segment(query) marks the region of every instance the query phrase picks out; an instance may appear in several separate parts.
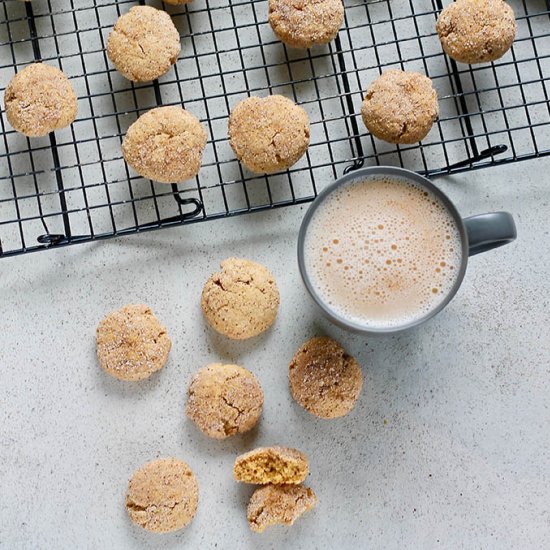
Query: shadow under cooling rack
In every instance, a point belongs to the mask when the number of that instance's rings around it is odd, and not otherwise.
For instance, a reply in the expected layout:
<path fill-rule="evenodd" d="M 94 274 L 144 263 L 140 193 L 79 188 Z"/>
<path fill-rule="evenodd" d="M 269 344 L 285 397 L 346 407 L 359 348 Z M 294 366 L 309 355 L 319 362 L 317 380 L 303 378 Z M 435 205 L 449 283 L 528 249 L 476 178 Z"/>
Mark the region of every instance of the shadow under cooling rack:
<path fill-rule="evenodd" d="M 70 79 L 79 99 L 79 114 L 72 126 L 43 138 L 27 139 L 8 126 L 4 111 L 0 115 L 0 257 L 31 251 L 312 201 L 321 189 L 345 171 L 371 164 L 400 165 L 432 176 L 550 154 L 550 9 L 545 0 L 511 0 L 518 22 L 518 36 L 511 51 L 496 63 L 474 66 L 456 64 L 443 54 L 435 30 L 435 19 L 445 3 L 438 0 L 345 0 L 346 19 L 337 39 L 328 46 L 305 51 L 289 49 L 276 40 L 267 22 L 267 0 L 197 0 L 180 7 L 151 3 L 170 12 L 182 38 L 182 52 L 175 67 L 156 82 L 136 86 L 118 75 L 105 55 L 106 38 L 118 16 L 141 2 L 125 0 L 46 0 L 30 3 L 8 0 L 0 5 L 0 101 L 11 77 L 36 59 L 59 66 Z M 246 96 L 272 94 L 288 95 L 307 110 L 311 123 L 311 144 L 307 154 L 288 171 L 270 176 L 257 176 L 240 167 L 227 140 L 227 118 L 232 107 Z M 156 184 L 138 177 L 123 162 L 120 145 L 128 127 L 141 114 L 154 107 L 181 103 L 207 127 L 209 138 L 199 177 L 179 185 Z M 412 146 L 394 146 L 374 139 L 363 126 L 359 112 L 365 89 L 384 69 L 395 67 L 423 72 L 432 78 L 440 100 L 440 118 L 425 141 Z"/>

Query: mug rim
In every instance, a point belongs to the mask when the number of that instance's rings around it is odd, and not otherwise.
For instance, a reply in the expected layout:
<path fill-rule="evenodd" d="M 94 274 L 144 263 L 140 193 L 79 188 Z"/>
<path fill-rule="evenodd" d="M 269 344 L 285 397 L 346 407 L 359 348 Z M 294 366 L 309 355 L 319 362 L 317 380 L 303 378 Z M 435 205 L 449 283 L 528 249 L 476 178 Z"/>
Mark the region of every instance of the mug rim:
<path fill-rule="evenodd" d="M 437 187 L 427 178 L 415 172 L 403 168 L 390 166 L 372 166 L 358 169 L 343 175 L 321 191 L 308 208 L 302 220 L 298 236 L 298 265 L 302 280 L 310 296 L 317 305 L 330 320 L 341 327 L 362 334 L 395 334 L 420 325 L 436 315 L 446 307 L 456 294 L 462 283 L 468 263 L 468 236 L 463 220 L 453 202 Z M 459 231 L 462 249 L 461 262 L 455 282 L 443 300 L 435 307 L 422 316 L 402 325 L 385 327 L 377 326 L 370 326 L 352 321 L 336 313 L 322 300 L 312 284 L 305 263 L 305 252 L 304 248 L 306 235 L 311 221 L 316 211 L 332 193 L 341 187 L 362 179 L 375 179 L 378 177 L 396 177 L 407 182 L 412 182 L 426 188 L 438 197 L 452 216 Z"/>

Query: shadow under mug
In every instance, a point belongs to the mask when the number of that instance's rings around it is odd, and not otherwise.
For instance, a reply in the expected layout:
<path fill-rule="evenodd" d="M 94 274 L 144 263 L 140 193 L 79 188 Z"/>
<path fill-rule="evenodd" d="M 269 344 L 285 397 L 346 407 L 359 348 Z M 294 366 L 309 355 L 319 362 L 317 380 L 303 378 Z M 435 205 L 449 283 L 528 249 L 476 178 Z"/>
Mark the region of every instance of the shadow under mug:
<path fill-rule="evenodd" d="M 302 222 L 298 238 L 298 263 L 301 276 L 309 294 L 329 319 L 343 328 L 364 334 L 393 334 L 416 326 L 430 319 L 444 308 L 456 294 L 463 280 L 469 257 L 509 243 L 516 239 L 517 233 L 513 218 L 509 212 L 496 212 L 477 215 L 463 219 L 450 199 L 427 178 L 416 173 L 402 168 L 392 167 L 376 166 L 360 169 L 345 175 L 323 190 L 313 202 L 306 213 Z M 309 225 L 317 209 L 321 208 L 326 198 L 332 193 L 341 187 L 354 182 L 372 179 L 378 179 L 383 177 L 394 177 L 402 181 L 408 181 L 426 189 L 438 197 L 454 220 L 459 232 L 462 246 L 461 263 L 455 283 L 442 302 L 422 316 L 408 323 L 399 326 L 383 327 L 370 326 L 357 323 L 337 314 L 321 298 L 311 282 L 305 261 L 304 246 Z"/>

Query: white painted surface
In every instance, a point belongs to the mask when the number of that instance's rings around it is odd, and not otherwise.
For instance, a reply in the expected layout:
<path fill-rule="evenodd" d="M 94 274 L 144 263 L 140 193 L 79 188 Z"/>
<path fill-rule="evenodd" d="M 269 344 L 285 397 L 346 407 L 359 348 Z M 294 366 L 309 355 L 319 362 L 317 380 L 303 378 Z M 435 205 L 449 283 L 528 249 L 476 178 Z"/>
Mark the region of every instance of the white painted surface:
<path fill-rule="evenodd" d="M 295 241 L 303 209 L 298 207 L 0 261 L 2 332 L 0 338 L 0 548 L 399 548 L 550 548 L 550 445 L 549 180 L 550 162 L 546 159 L 439 180 L 463 215 L 506 208 L 516 216 L 519 238 L 514 244 L 472 259 L 461 291 L 445 311 L 423 327 L 396 337 L 366 339 L 342 332 L 319 317 L 301 285 L 295 260 Z M 249 531 L 244 511 L 252 488 L 237 485 L 230 474 L 235 454 L 265 443 L 299 447 L 310 456 L 311 472 L 308 482 L 320 498 L 318 508 L 289 528 L 275 528 L 259 536 Z M 282 304 L 277 324 L 266 334 L 248 342 L 230 343 L 206 328 L 198 303 L 202 284 L 222 259 L 231 255 L 247 256 L 272 268 L 281 288 Z M 266 400 L 261 426 L 251 434 L 221 442 L 208 440 L 183 416 L 185 391 L 192 372 L 210 361 L 234 361 L 254 371 L 264 387 Z M 287 365 L 298 346 L 310 336 L 326 333 L 340 339 L 364 366 L 365 384 L 359 404 L 349 416 L 333 421 L 316 420 L 293 402 L 287 388 Z M 95 359 L 94 330 L 103 314 L 129 302 L 147 302 L 166 325 L 174 343 L 167 367 L 148 381 L 132 385 L 116 381 L 101 371 Z M 153 457 L 173 455 L 188 461 L 200 481 L 200 505 L 192 526 L 174 535 L 152 536 L 131 525 L 124 511 L 126 482 L 135 469 Z"/>

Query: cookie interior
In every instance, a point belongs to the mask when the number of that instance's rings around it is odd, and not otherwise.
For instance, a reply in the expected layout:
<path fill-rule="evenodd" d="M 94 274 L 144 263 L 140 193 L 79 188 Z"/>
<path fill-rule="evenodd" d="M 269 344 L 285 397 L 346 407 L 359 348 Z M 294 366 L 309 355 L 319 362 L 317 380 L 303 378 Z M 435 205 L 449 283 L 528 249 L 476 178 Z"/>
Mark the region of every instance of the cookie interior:
<path fill-rule="evenodd" d="M 234 476 L 237 481 L 256 484 L 297 484 L 302 482 L 308 474 L 308 467 L 307 462 L 297 460 L 277 454 L 275 454 L 265 451 L 254 456 L 244 457 L 241 460 L 237 459 L 234 468 Z"/>

